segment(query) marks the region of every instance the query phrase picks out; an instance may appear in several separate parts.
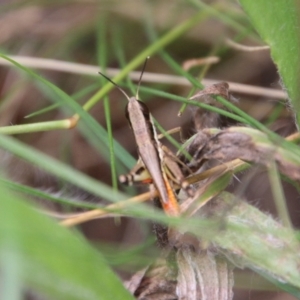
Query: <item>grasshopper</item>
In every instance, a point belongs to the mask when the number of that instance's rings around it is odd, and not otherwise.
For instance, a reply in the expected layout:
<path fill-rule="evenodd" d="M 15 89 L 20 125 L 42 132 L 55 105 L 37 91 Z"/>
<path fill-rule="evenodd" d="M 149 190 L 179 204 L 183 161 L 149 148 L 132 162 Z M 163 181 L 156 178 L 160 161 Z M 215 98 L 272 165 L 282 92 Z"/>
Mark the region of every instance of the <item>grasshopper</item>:
<path fill-rule="evenodd" d="M 138 99 L 138 92 L 142 76 L 146 66 L 147 58 L 144 64 L 138 84 L 137 92 L 135 97 L 129 97 L 121 87 L 120 87 L 110 79 L 103 74 L 99 72 L 103 77 L 113 84 L 124 94 L 128 101 L 126 108 L 126 117 L 133 132 L 138 149 L 138 152 L 142 162 L 146 169 L 148 171 L 159 194 L 162 207 L 166 213 L 171 216 L 176 216 L 180 214 L 179 205 L 175 194 L 170 183 L 163 164 L 164 154 L 160 143 L 158 139 L 156 130 L 153 123 L 151 115 L 147 106 Z"/>

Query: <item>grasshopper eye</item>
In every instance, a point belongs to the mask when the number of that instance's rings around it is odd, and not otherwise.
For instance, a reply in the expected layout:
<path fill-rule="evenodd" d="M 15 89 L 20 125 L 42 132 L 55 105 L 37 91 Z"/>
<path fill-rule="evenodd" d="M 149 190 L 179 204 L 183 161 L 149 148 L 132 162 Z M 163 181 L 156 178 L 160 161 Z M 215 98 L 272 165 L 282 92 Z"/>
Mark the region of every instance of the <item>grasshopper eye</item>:
<path fill-rule="evenodd" d="M 146 120 L 149 120 L 150 118 L 150 113 L 148 108 L 145 103 L 142 102 L 138 100 L 139 105 L 142 112 Z"/>

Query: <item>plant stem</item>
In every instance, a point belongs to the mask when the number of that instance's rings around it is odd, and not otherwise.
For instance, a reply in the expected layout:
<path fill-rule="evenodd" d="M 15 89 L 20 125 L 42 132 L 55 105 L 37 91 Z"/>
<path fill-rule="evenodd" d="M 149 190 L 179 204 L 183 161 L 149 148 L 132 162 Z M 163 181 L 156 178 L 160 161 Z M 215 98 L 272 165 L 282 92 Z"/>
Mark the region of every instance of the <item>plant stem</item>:
<path fill-rule="evenodd" d="M 201 11 L 195 15 L 191 18 L 184 22 L 180 24 L 172 30 L 167 33 L 158 40 L 145 49 L 137 56 L 130 62 L 126 65 L 120 73 L 113 78 L 113 81 L 117 83 L 127 76 L 130 71 L 131 71 L 141 64 L 146 58 L 146 57 L 155 53 L 162 48 L 169 44 L 198 23 L 205 15 L 204 11 Z M 112 83 L 107 83 L 94 95 L 87 101 L 83 107 L 84 110 L 88 111 L 105 95 L 114 87 Z"/>
<path fill-rule="evenodd" d="M 290 219 L 287 206 L 285 197 L 279 175 L 276 165 L 274 161 L 270 161 L 268 169 L 269 178 L 271 187 L 276 207 L 279 217 L 283 224 L 287 227 L 292 228 L 291 220 Z"/>
<path fill-rule="evenodd" d="M 72 120 L 70 119 L 63 119 L 65 120 L 51 121 L 41 122 L 29 124 L 20 125 L 16 125 L 0 127 L 0 134 L 4 134 L 8 135 L 34 132 L 45 131 L 49 131 L 59 129 L 68 129 L 72 128 Z"/>

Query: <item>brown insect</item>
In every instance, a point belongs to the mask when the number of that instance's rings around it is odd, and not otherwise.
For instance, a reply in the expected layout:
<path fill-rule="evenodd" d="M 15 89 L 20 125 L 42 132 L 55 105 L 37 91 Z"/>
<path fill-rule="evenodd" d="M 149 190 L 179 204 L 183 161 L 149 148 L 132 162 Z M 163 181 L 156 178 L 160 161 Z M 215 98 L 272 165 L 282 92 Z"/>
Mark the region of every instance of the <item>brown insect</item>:
<path fill-rule="evenodd" d="M 126 108 L 126 116 L 132 129 L 137 145 L 140 158 L 147 171 L 152 179 L 154 185 L 158 191 L 160 198 L 161 204 L 164 210 L 168 215 L 173 216 L 179 215 L 180 212 L 178 202 L 176 196 L 170 183 L 164 165 L 164 153 L 161 145 L 158 139 L 156 130 L 153 123 L 151 115 L 147 106 L 138 99 L 138 92 L 141 80 L 146 65 L 147 59 L 144 64 L 138 84 L 138 87 L 136 97 L 129 97 L 123 89 L 122 89 L 110 79 L 100 72 L 100 74 L 113 84 L 124 94 L 128 101 Z M 121 181 L 125 182 L 128 179 L 125 177 L 121 177 Z"/>

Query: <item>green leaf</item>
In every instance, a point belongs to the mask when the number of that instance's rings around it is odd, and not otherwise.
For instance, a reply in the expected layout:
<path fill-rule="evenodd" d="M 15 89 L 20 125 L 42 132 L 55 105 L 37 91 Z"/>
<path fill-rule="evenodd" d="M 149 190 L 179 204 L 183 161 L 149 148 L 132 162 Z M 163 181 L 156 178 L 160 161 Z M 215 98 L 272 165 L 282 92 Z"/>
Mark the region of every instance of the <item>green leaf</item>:
<path fill-rule="evenodd" d="M 299 24 L 300 16 L 299 1 L 291 0 L 261 1 L 245 0 L 241 0 L 239 1 L 251 20 L 255 28 L 263 39 L 270 47 L 272 57 L 277 66 L 284 85 L 287 90 L 288 95 L 294 107 L 298 124 L 300 124 L 300 95 L 298 90 L 300 73 L 300 43 Z"/>
<path fill-rule="evenodd" d="M 6 288 L 0 290 L 1 300 L 6 289 L 5 297 L 9 297 L 8 289 L 14 283 L 28 285 L 49 296 L 49 299 L 62 299 L 67 300 L 80 299 L 133 299 L 99 253 L 85 242 L 83 238 L 78 234 L 60 226 L 46 217 L 39 214 L 0 185 L 1 200 L 0 221 L 0 263 L 2 270 L 3 280 L 6 284 Z"/>
<path fill-rule="evenodd" d="M 215 204 L 216 210 L 216 216 L 223 219 L 226 226 L 226 230 L 222 230 L 219 234 L 214 235 L 211 240 L 217 245 L 222 248 L 227 257 L 233 261 L 238 267 L 248 267 L 264 276 L 278 286 L 299 297 L 300 285 L 300 272 L 298 267 L 300 259 L 299 250 L 299 241 L 296 236 L 295 231 L 289 228 L 284 227 L 269 215 L 262 212 L 245 201 L 241 201 L 229 193 L 223 192 L 219 197 Z"/>

